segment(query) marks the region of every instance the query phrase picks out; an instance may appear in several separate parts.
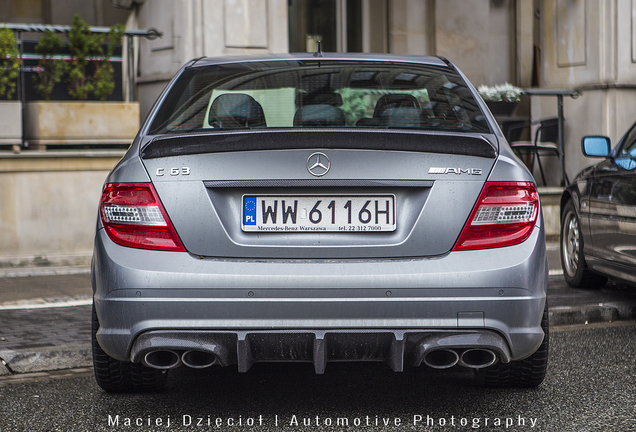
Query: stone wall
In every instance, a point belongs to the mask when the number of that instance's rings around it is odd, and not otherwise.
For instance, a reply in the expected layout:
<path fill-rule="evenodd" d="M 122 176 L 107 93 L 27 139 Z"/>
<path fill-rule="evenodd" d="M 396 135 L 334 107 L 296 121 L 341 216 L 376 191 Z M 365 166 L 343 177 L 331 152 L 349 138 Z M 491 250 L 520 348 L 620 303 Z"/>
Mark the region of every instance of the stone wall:
<path fill-rule="evenodd" d="M 124 152 L 58 152 L 51 151 L 42 153 L 0 155 L 0 266 L 51 265 L 88 265 L 92 252 L 98 206 L 104 180 L 110 170 L 122 156 Z"/>

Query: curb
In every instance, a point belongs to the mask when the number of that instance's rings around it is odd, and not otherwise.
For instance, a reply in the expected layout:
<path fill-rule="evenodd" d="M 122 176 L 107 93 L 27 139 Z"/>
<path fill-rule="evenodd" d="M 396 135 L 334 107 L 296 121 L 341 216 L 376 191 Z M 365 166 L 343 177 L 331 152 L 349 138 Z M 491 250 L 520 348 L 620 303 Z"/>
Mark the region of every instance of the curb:
<path fill-rule="evenodd" d="M 39 309 L 45 309 L 62 307 L 85 306 L 90 305 L 94 302 L 92 297 L 76 297 L 49 298 L 47 299 L 37 298 L 26 300 L 11 301 L 5 302 L 0 302 L 0 311 L 7 310 Z"/>
<path fill-rule="evenodd" d="M 62 254 L 50 253 L 52 254 L 15 256 L 0 256 L 0 269 L 17 270 L 23 268 L 30 268 L 65 267 L 69 267 L 82 266 L 89 267 L 92 259 L 92 248 L 85 252 Z"/>
<path fill-rule="evenodd" d="M 35 267 L 7 268 L 0 268 L 0 278 L 30 277 L 31 276 L 56 276 L 67 275 L 86 274 L 90 274 L 90 267 L 81 265 L 82 266 Z"/>
<path fill-rule="evenodd" d="M 636 305 L 629 303 L 601 303 L 597 305 L 569 306 L 553 307 L 548 310 L 550 326 L 557 326 L 596 323 L 632 320 L 636 319 Z"/>
<path fill-rule="evenodd" d="M 2 365 L 0 368 L 0 375 L 7 374 L 30 373 L 66 369 L 71 369 L 87 367 L 92 367 L 92 354 L 90 344 L 83 344 L 79 345 L 66 345 L 33 349 L 15 350 L 8 350 L 0 351 L 0 357 Z"/>

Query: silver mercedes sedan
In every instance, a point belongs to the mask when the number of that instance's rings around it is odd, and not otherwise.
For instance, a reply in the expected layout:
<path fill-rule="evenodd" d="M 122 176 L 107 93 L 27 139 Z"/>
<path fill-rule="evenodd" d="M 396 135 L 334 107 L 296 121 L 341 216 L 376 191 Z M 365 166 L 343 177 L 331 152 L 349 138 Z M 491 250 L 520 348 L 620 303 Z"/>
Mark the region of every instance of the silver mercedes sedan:
<path fill-rule="evenodd" d="M 478 93 L 456 66 L 444 58 L 357 54 L 321 53 L 196 59 L 186 64 L 164 90 L 125 156 L 108 176 L 101 197 L 92 265 L 94 304 L 92 317 L 94 370 L 98 384 L 107 391 L 154 391 L 164 387 L 168 370 L 184 365 L 191 368 L 234 367 L 245 373 L 256 362 L 308 362 L 321 375 L 332 361 L 380 361 L 396 372 L 410 367 L 472 368 L 483 385 L 529 387 L 541 384 L 547 369 L 548 331 L 546 296 L 548 268 L 540 203 L 533 177 L 515 156 Z"/>

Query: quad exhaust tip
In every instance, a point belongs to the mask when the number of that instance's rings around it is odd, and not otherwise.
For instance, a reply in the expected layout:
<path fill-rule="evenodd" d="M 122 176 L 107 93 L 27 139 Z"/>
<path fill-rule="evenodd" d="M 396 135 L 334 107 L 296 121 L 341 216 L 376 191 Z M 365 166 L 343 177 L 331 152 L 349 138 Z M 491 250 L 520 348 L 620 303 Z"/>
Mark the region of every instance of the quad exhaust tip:
<path fill-rule="evenodd" d="M 191 350 L 183 353 L 181 359 L 183 363 L 187 366 L 191 368 L 200 369 L 209 367 L 217 363 L 217 358 L 214 354 L 202 351 Z"/>
<path fill-rule="evenodd" d="M 479 348 L 463 349 L 439 348 L 430 351 L 423 357 L 423 363 L 432 368 L 437 369 L 445 369 L 450 368 L 458 364 L 463 367 L 478 369 L 487 367 L 496 363 L 498 359 L 496 353 L 491 350 Z M 148 366 L 156 369 L 165 370 L 176 368 L 182 364 L 195 369 L 203 369 L 218 364 L 222 364 L 216 354 L 207 351 L 195 350 L 189 350 L 182 353 L 172 350 L 167 349 L 163 350 L 156 350 L 148 352 L 143 359 L 144 363 Z"/>
<path fill-rule="evenodd" d="M 183 364 L 191 368 L 200 369 L 209 367 L 215 364 L 219 364 L 217 356 L 211 353 L 203 351 L 191 350 L 186 351 L 182 354 L 172 350 L 157 350 L 147 353 L 144 357 L 144 363 L 148 366 L 157 369 L 166 370 L 175 368 Z"/>
<path fill-rule="evenodd" d="M 483 368 L 493 365 L 497 360 L 497 356 L 493 351 L 486 349 L 468 349 L 461 352 L 461 356 L 456 350 L 450 349 L 435 349 L 426 354 L 423 360 L 427 366 L 437 369 L 445 369 L 450 368 L 458 364 L 464 367 L 476 369 Z"/>
<path fill-rule="evenodd" d="M 462 353 L 459 362 L 459 364 L 466 367 L 478 369 L 487 367 L 493 365 L 497 361 L 497 357 L 493 351 L 485 349 L 468 349 Z"/>
<path fill-rule="evenodd" d="M 454 350 L 446 349 L 438 349 L 430 352 L 424 357 L 424 363 L 430 367 L 437 369 L 444 369 L 449 368 L 453 366 L 458 363 L 459 359 L 459 355 Z"/>
<path fill-rule="evenodd" d="M 174 368 L 178 367 L 181 363 L 181 356 L 177 352 L 170 350 L 157 350 L 147 353 L 144 357 L 144 362 L 149 366 L 156 369 L 160 369 L 165 370 Z"/>

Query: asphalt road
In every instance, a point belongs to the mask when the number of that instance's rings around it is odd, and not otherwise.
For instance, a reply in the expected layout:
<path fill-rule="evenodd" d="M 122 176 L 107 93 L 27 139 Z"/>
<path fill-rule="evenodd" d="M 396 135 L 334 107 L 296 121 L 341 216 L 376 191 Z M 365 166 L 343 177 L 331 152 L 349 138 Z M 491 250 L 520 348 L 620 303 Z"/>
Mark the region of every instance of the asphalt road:
<path fill-rule="evenodd" d="M 105 393 L 97 387 L 89 370 L 64 373 L 72 377 L 27 377 L 27 382 L 0 384 L 0 431 L 175 431 L 218 430 L 247 431 L 368 430 L 417 431 L 506 430 L 636 432 L 636 321 L 592 326 L 554 329 L 551 335 L 550 367 L 546 381 L 536 389 L 486 389 L 479 387 L 472 372 L 459 368 L 441 372 L 424 368 L 395 373 L 382 364 L 329 364 L 325 376 L 314 375 L 311 365 L 256 364 L 246 375 L 231 369 L 209 369 L 198 372 L 182 368 L 171 372 L 167 391 L 159 394 L 118 395 Z M 336 427 L 338 420 L 349 422 L 349 427 Z M 196 426 L 200 419 L 205 426 Z"/>

